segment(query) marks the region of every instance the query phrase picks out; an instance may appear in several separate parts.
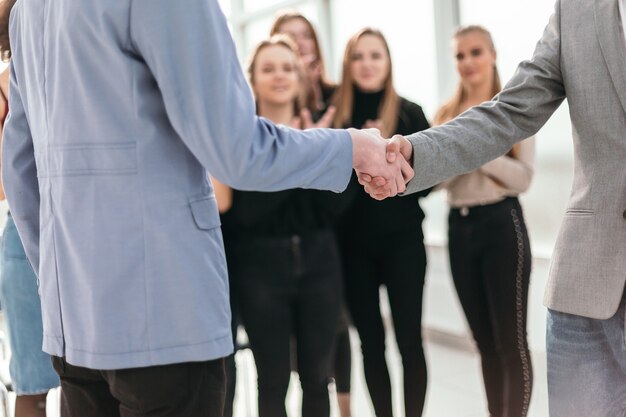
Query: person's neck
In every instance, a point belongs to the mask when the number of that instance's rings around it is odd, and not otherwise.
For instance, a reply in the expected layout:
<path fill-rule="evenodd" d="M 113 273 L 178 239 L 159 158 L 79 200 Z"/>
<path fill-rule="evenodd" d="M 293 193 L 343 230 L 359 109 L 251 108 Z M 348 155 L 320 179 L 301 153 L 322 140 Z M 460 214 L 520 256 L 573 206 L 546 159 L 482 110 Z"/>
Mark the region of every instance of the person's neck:
<path fill-rule="evenodd" d="M 385 90 L 384 87 L 379 89 L 373 90 L 364 90 L 355 85 L 354 84 L 353 88 L 355 96 L 377 97 L 383 95 Z"/>
<path fill-rule="evenodd" d="M 493 96 L 492 85 L 491 83 L 486 83 L 476 86 L 469 86 L 465 87 L 466 97 L 462 105 L 465 109 L 469 108 L 473 106 L 478 105 L 486 101 L 491 100 Z"/>
<path fill-rule="evenodd" d="M 258 116 L 264 117 L 277 124 L 289 125 L 293 120 L 295 116 L 294 113 L 293 104 L 291 103 L 282 104 L 278 105 L 276 104 L 259 101 L 258 104 Z"/>

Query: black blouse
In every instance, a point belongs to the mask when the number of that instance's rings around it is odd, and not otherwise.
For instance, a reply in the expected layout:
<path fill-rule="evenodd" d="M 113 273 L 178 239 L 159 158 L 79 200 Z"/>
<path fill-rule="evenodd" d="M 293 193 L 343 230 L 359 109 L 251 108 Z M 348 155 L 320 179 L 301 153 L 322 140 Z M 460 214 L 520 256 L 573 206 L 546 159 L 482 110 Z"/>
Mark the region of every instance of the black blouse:
<path fill-rule="evenodd" d="M 344 251 L 364 245 L 374 247 L 403 245 L 411 241 L 423 241 L 423 234 L 421 224 L 424 218 L 424 214 L 419 204 L 418 198 L 428 195 L 430 189 L 409 196 L 389 198 L 382 201 L 375 200 L 365 193 L 353 173 L 350 187 L 354 194 L 351 198 L 351 203 L 345 213 L 341 217 L 336 229 Z M 397 126 L 395 134 L 407 135 L 426 129 L 430 127 L 422 109 L 419 105 L 400 97 L 399 102 L 400 107 Z M 374 120 L 378 118 L 379 109 L 383 96 L 383 92 L 373 93 L 364 93 L 355 89 L 355 98 L 351 126 L 362 129 L 367 120 Z"/>

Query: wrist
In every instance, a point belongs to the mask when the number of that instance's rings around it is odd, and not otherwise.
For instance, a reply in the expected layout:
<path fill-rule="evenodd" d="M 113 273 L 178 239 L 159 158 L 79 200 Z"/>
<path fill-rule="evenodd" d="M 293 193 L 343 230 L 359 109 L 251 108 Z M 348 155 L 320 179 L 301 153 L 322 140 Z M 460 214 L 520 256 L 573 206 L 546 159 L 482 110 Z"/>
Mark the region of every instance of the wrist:
<path fill-rule="evenodd" d="M 362 165 L 363 161 L 361 146 L 361 142 L 362 140 L 358 130 L 354 128 L 348 128 L 347 131 L 349 134 L 352 142 L 353 158 L 352 164 L 353 168 L 357 169 Z"/>

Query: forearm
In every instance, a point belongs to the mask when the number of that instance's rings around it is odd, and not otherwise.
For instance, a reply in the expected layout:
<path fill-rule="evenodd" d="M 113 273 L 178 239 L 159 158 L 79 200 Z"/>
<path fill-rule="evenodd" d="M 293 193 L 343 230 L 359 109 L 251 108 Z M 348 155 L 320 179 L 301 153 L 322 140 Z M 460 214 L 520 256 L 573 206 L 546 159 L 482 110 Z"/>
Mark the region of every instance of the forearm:
<path fill-rule="evenodd" d="M 342 191 L 347 184 L 351 173 L 352 143 L 347 132 L 332 130 L 303 132 L 275 126 L 271 122 L 256 117 L 254 99 L 241 69 L 226 20 L 216 0 L 192 0 L 185 2 L 166 0 L 132 0 L 130 10 L 130 43 L 135 53 L 144 60 L 154 78 L 165 107 L 168 118 L 179 137 L 205 168 L 219 180 L 236 189 L 270 191 L 299 187 Z"/>
<path fill-rule="evenodd" d="M 535 49 L 532 59 L 521 63 L 511 80 L 494 100 L 472 108 L 446 124 L 408 137 L 413 146 L 415 178 L 407 185 L 407 192 L 414 192 L 431 186 L 451 177 L 471 171 L 509 151 L 515 143 L 534 135 L 544 124 L 565 98 L 565 92 L 560 66 L 560 2 L 556 1 L 556 9 Z"/>
<path fill-rule="evenodd" d="M 525 163 L 514 158 L 504 155 L 484 165 L 480 168 L 481 171 L 503 187 L 515 193 L 521 193 L 527 191 L 530 185 L 533 175 L 533 168 Z"/>

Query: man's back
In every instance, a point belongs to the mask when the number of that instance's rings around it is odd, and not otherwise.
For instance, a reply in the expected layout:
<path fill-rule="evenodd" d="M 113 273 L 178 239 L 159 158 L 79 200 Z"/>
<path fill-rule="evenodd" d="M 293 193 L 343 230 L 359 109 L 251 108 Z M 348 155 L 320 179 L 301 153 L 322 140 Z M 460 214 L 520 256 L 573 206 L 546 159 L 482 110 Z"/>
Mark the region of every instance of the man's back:
<path fill-rule="evenodd" d="M 183 7 L 179 2 L 144 0 L 39 0 L 18 2 L 12 13 L 11 32 L 13 48 L 11 114 L 8 124 L 8 153 L 11 167 L 6 169 L 10 204 L 30 258 L 39 274 L 44 322 L 44 350 L 77 365 L 97 369 L 115 369 L 221 358 L 232 352 L 227 279 L 218 212 L 205 167 L 216 177 L 241 188 L 269 190 L 302 186 L 340 190 L 349 177 L 351 152 L 348 134 L 328 131 L 305 134 L 280 129 L 254 117 L 254 103 L 242 73 L 223 17 L 216 1 L 193 1 Z M 318 140 L 307 143 L 306 150 L 297 146 L 314 135 Z M 337 158 L 330 168 L 319 161 Z M 309 156 L 302 166 L 304 151 Z"/>

